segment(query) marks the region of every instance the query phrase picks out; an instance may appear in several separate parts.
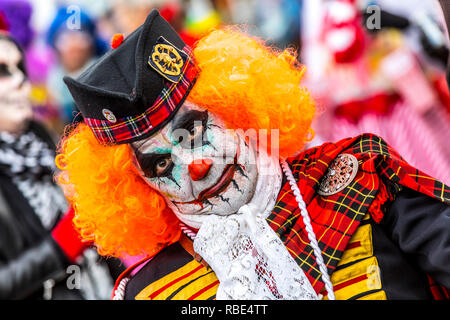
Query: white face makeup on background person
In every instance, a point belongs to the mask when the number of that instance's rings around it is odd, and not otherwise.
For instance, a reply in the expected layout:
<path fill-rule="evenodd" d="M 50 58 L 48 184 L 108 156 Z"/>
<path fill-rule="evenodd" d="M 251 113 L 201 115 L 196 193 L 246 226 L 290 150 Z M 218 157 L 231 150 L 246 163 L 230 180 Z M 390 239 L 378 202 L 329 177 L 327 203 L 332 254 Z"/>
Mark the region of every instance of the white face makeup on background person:
<path fill-rule="evenodd" d="M 256 162 L 257 154 L 248 144 L 240 133 L 226 128 L 220 118 L 196 105 L 186 102 L 167 125 L 156 134 L 146 139 L 132 143 L 136 158 L 138 168 L 149 185 L 160 192 L 182 215 L 201 215 L 208 214 L 227 215 L 235 213 L 252 198 L 256 185 L 258 172 Z"/>
<path fill-rule="evenodd" d="M 32 117 L 32 110 L 30 100 L 30 95 L 31 87 L 24 72 L 20 66 L 23 57 L 16 45 L 7 39 L 0 38 L 0 132 L 5 131 L 11 133 L 19 133 L 24 130 L 28 122 Z"/>

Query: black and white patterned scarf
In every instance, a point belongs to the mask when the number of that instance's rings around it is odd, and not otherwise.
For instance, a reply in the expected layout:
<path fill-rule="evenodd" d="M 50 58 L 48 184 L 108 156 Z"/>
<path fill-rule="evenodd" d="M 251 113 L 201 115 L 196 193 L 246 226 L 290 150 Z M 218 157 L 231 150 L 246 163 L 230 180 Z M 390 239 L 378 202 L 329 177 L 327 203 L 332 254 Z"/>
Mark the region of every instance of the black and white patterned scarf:
<path fill-rule="evenodd" d="M 68 204 L 61 189 L 53 181 L 53 177 L 56 167 L 54 163 L 55 153 L 48 144 L 32 131 L 28 131 L 20 136 L 15 136 L 5 132 L 0 132 L 0 173 L 8 176 L 23 195 L 37 215 L 45 229 L 51 230 L 60 217 L 68 210 Z M 99 257 L 95 249 L 86 249 L 79 261 L 81 272 L 80 292 L 85 299 L 108 299 L 113 288 L 113 282 L 106 264 L 99 262 Z"/>
<path fill-rule="evenodd" d="M 40 138 L 33 131 L 29 131 L 19 136 L 13 135 L 7 132 L 0 132 L 0 171 L 10 177 L 13 182 L 29 203 L 41 221 L 43 226 L 48 230 L 52 228 L 60 215 L 65 213 L 68 208 L 67 202 L 62 191 L 53 181 L 53 174 L 56 169 L 54 162 L 55 155 L 53 150 Z"/>

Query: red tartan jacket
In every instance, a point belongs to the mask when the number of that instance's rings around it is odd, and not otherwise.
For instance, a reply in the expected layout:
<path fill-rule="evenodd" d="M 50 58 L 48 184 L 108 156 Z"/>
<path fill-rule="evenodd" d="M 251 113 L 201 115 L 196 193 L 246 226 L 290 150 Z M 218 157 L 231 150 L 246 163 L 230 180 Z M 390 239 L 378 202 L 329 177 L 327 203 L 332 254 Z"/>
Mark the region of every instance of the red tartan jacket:
<path fill-rule="evenodd" d="M 403 187 L 407 187 L 446 203 L 450 205 L 450 188 L 442 183 L 408 164 L 400 155 L 378 136 L 371 134 L 363 134 L 357 137 L 344 139 L 336 143 L 326 143 L 320 146 L 309 149 L 297 155 L 287 159 L 307 207 L 317 239 L 330 275 L 335 270 L 350 239 L 360 224 L 363 217 L 369 212 L 375 222 L 380 222 L 383 218 L 383 204 L 388 200 L 393 200 L 397 192 Z M 324 287 L 312 248 L 310 245 L 296 201 L 288 183 L 285 183 L 278 198 L 276 206 L 267 220 L 269 224 L 281 238 L 297 263 L 303 267 L 316 292 L 321 292 Z M 335 194 L 327 196 L 322 196 L 317 193 L 322 179 L 326 174 L 329 167 L 338 155 L 344 153 L 351 154 L 358 159 L 358 170 L 356 176 L 346 188 Z M 442 296 L 448 296 L 448 292 L 443 288 Z"/>

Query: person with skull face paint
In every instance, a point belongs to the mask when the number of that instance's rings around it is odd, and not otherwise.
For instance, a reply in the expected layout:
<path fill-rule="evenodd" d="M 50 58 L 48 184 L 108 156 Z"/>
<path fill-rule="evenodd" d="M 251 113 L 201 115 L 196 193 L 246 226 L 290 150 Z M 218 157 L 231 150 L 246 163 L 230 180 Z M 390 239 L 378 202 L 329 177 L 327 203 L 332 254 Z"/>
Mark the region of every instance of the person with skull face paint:
<path fill-rule="evenodd" d="M 58 178 L 76 211 L 74 222 L 84 238 L 94 242 L 102 255 L 147 254 L 147 258 L 125 271 L 118 280 L 113 295 L 113 299 L 357 299 L 425 299 L 445 295 L 450 283 L 448 268 L 450 231 L 448 227 L 449 191 L 447 186 L 412 167 L 381 138 L 368 134 L 304 150 L 304 145 L 312 136 L 310 125 L 315 112 L 314 102 L 301 84 L 304 71 L 292 50 L 279 51 L 234 28 L 213 31 L 198 42 L 192 51 L 155 9 L 143 25 L 76 79 L 64 78 L 85 119 L 63 139 L 56 161 L 62 172 Z M 427 280 L 434 281 L 431 291 Z"/>
<path fill-rule="evenodd" d="M 62 248 L 69 242 L 71 214 L 66 217 L 64 231 L 67 235 L 66 242 L 61 239 L 51 238 L 51 231 L 69 207 L 62 192 L 52 181 L 52 172 L 55 145 L 47 131 L 40 125 L 32 120 L 32 110 L 30 100 L 30 84 L 27 78 L 22 50 L 6 31 L 0 33 L 0 211 L 1 215 L 0 278 L 0 298 L 11 299 L 37 297 L 42 290 L 42 286 L 45 281 L 64 273 L 64 266 L 68 261 Z M 76 233 L 72 231 L 76 243 L 82 243 L 76 238 Z M 77 297 L 75 292 L 67 296 Z"/>
<path fill-rule="evenodd" d="M 67 277 L 66 268 L 70 265 L 82 262 L 83 267 L 89 265 L 90 260 L 81 258 L 89 244 L 82 242 L 72 224 L 73 213 L 60 187 L 55 184 L 53 177 L 56 168 L 54 161 L 56 147 L 53 139 L 44 126 L 34 120 L 30 98 L 30 83 L 28 79 L 22 49 L 6 30 L 1 30 L 0 35 L 0 299 L 85 299 L 87 294 L 98 294 L 102 289 L 90 290 L 89 283 L 83 280 L 82 289 L 71 290 L 66 284 Z M 100 272 L 101 266 L 91 268 L 90 273 L 94 270 L 105 278 L 97 279 L 96 284 L 108 288 L 107 283 L 112 287 L 112 280 L 108 274 Z M 93 250 L 92 254 L 97 260 L 98 256 Z M 0 26 L 8 25 L 0 20 Z M 87 273 L 83 270 L 83 278 Z"/>

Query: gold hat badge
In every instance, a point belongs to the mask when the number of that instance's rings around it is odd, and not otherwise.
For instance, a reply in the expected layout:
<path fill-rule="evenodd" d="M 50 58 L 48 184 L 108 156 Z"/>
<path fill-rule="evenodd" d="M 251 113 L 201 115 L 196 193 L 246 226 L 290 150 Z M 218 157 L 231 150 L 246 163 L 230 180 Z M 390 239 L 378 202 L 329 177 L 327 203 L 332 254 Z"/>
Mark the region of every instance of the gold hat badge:
<path fill-rule="evenodd" d="M 173 82 L 177 82 L 179 81 L 182 70 L 187 58 L 187 54 L 183 51 L 178 49 L 162 37 L 160 37 L 157 42 L 154 46 L 148 62 L 150 66 L 167 79 Z"/>

